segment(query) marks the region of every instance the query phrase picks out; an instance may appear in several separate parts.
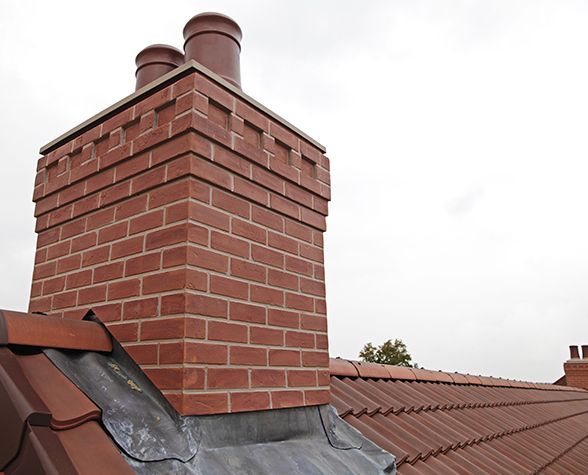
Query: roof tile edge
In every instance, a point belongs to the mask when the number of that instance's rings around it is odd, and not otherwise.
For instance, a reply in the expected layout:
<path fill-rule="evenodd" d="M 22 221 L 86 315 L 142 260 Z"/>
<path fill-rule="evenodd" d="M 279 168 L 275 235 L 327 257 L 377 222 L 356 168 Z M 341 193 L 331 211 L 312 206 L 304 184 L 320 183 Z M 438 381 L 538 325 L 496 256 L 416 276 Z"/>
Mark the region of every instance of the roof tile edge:
<path fill-rule="evenodd" d="M 321 150 L 321 152 L 326 153 L 326 147 L 296 127 L 276 113 L 272 111 L 244 92 L 209 69 L 193 60 L 189 61 L 141 88 L 56 138 L 42 147 L 39 152 L 43 156 L 88 130 L 101 121 L 134 104 L 146 96 L 161 89 L 192 72 L 198 72 L 206 76 L 224 88 L 239 96 L 254 107 L 291 130 L 299 136 Z"/>
<path fill-rule="evenodd" d="M 483 376 L 476 376 L 467 374 L 428 370 L 374 363 L 361 362 L 339 358 L 330 358 L 330 364 L 329 368 L 331 376 L 346 377 L 375 378 L 389 380 L 398 380 L 442 383 L 446 384 L 487 386 L 494 387 L 505 387 L 531 389 L 563 391 L 577 391 L 586 392 L 586 390 L 579 388 L 559 386 L 547 383 L 537 383 Z"/>

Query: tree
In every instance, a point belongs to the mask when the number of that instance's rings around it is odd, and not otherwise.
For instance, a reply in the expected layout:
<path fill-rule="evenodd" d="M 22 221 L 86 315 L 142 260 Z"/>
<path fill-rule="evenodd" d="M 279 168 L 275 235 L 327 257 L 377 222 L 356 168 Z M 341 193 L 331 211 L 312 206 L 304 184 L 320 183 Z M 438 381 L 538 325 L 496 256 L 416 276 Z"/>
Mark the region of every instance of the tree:
<path fill-rule="evenodd" d="M 366 344 L 360 352 L 359 356 L 363 361 L 377 363 L 411 367 L 418 367 L 418 365 L 412 363 L 412 357 L 408 352 L 405 344 L 399 339 L 395 339 L 394 341 L 388 340 L 378 347 L 376 348 L 371 342 Z"/>

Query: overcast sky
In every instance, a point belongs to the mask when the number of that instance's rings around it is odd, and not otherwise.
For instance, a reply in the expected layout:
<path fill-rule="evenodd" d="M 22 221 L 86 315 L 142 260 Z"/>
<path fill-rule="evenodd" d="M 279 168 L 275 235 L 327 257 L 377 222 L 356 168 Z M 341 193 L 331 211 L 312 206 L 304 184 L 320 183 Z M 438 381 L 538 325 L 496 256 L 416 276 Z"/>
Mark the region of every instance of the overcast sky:
<path fill-rule="evenodd" d="M 134 57 L 146 44 L 167 43 L 182 48 L 182 26 L 196 13 L 213 10 L 232 16 L 244 30 L 241 63 L 243 90 L 327 146 L 332 163 L 333 192 L 326 241 L 327 291 L 331 356 L 355 358 L 364 343 L 402 337 L 416 361 L 424 367 L 537 381 L 552 381 L 561 376 L 568 345 L 588 343 L 588 11 L 587 2 L 555 0 L 551 1 L 339 1 L 102 1 L 85 8 L 83 2 L 2 0 L 0 7 L 0 223 L 0 307 L 23 310 L 27 307 L 35 244 L 32 192 L 39 147 L 134 91 Z"/>

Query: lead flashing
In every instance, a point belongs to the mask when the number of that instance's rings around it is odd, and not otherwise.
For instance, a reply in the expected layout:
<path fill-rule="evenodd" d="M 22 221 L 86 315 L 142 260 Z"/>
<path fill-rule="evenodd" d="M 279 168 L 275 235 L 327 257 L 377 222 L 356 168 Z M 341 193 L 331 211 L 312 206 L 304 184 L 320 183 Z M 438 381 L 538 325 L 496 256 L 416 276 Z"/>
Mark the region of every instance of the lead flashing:
<path fill-rule="evenodd" d="M 207 68 L 193 60 L 189 61 L 138 90 L 107 108 L 43 146 L 40 150 L 41 155 L 45 155 L 55 149 L 103 121 L 113 116 L 119 112 L 141 101 L 144 97 L 165 87 L 193 72 L 199 72 L 247 102 L 254 107 L 291 130 L 298 135 L 325 153 L 327 148 L 306 134 L 286 120 L 257 101 L 238 88 Z"/>

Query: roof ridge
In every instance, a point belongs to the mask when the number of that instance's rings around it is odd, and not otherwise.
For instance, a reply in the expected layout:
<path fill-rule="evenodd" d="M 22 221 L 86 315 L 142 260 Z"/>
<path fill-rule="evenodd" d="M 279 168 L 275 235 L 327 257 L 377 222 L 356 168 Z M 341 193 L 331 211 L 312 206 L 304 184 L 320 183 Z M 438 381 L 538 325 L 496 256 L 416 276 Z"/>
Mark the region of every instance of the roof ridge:
<path fill-rule="evenodd" d="M 584 389 L 545 383 L 538 383 L 484 376 L 478 376 L 460 373 L 454 373 L 416 368 L 356 361 L 339 358 L 330 358 L 330 376 L 361 378 L 371 378 L 389 380 L 398 380 L 428 382 L 462 385 L 472 385 L 494 387 L 506 387 L 528 389 L 534 389 L 554 391 L 583 392 L 588 392 Z"/>

